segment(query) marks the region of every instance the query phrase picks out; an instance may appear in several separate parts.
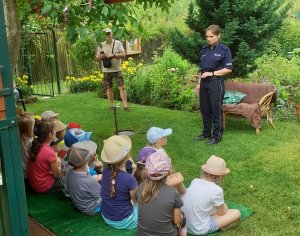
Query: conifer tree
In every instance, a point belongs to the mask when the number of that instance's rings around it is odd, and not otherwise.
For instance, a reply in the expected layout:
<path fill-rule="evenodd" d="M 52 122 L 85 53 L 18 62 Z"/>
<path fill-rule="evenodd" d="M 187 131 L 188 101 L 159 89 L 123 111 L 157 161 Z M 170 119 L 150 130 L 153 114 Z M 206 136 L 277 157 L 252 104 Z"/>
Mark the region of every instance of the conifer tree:
<path fill-rule="evenodd" d="M 285 0 L 207 0 L 195 0 L 195 3 L 191 3 L 189 7 L 189 13 L 186 22 L 189 27 L 192 31 L 191 35 L 184 35 L 177 31 L 174 33 L 173 44 L 174 49 L 184 57 L 195 63 L 199 63 L 199 51 L 206 43 L 204 30 L 211 24 L 218 24 L 222 29 L 221 41 L 230 47 L 232 53 L 234 65 L 234 76 L 243 76 L 255 69 L 255 64 L 254 59 L 262 55 L 268 44 L 268 42 L 272 37 L 282 26 L 284 20 L 287 16 L 288 10 L 290 6 L 285 4 Z"/>

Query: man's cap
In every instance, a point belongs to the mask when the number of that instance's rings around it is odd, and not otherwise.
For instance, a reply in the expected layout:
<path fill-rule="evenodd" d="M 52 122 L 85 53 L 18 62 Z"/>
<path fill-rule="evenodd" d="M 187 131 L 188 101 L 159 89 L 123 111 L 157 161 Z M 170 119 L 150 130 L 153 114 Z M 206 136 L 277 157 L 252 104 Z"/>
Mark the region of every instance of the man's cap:
<path fill-rule="evenodd" d="M 146 136 L 149 143 L 152 144 L 156 143 L 156 142 L 162 138 L 170 135 L 171 133 L 172 135 L 172 129 L 170 128 L 164 129 L 157 127 L 151 127 L 148 131 Z"/>
<path fill-rule="evenodd" d="M 104 162 L 110 164 L 114 164 L 119 162 L 123 160 L 128 154 L 131 150 L 132 146 L 132 142 L 130 138 L 128 136 L 124 135 L 114 135 L 112 136 L 106 140 L 104 140 L 104 143 L 103 148 L 101 153 L 101 157 Z"/>
<path fill-rule="evenodd" d="M 95 143 L 91 141 L 86 141 L 82 142 L 78 142 L 72 145 L 72 147 L 68 150 L 67 155 L 68 161 L 73 167 L 77 167 L 81 166 L 85 163 L 91 160 L 91 159 L 96 153 L 97 147 L 96 143 Z"/>
<path fill-rule="evenodd" d="M 46 111 L 42 113 L 41 118 L 41 119 L 46 121 L 50 119 L 51 118 L 57 117 L 60 113 L 55 113 L 51 110 L 47 111 Z"/>
<path fill-rule="evenodd" d="M 78 142 L 90 141 L 91 140 L 91 136 L 92 132 L 86 132 L 81 129 L 75 128 L 68 130 L 65 135 L 64 140 L 65 144 L 67 147 L 71 147 L 74 144 Z"/>
<path fill-rule="evenodd" d="M 109 28 L 105 28 L 103 31 L 106 33 L 112 33 L 112 30 Z"/>

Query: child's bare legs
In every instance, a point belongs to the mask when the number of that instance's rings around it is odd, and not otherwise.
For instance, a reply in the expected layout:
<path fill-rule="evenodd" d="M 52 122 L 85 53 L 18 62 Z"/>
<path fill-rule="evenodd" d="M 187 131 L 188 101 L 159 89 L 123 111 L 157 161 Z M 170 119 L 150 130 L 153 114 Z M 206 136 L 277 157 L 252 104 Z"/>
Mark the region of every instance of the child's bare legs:
<path fill-rule="evenodd" d="M 217 213 L 213 215 L 219 228 L 221 229 L 232 224 L 240 220 L 241 215 L 240 211 L 236 209 L 228 209 L 225 215 L 218 215 Z"/>

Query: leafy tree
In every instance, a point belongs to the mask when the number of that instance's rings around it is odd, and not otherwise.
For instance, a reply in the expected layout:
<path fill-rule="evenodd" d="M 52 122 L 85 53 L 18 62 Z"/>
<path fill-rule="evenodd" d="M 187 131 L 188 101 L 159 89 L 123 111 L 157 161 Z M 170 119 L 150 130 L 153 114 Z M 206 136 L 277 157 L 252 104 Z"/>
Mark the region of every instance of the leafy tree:
<path fill-rule="evenodd" d="M 269 43 L 269 47 L 267 53 L 270 54 L 275 53 L 282 56 L 287 56 L 289 52 L 291 52 L 296 48 L 300 48 L 300 21 L 294 18 L 289 18 L 285 20 L 285 21 L 282 28 Z"/>
<path fill-rule="evenodd" d="M 60 26 L 64 28 L 67 33 L 67 37 L 71 42 L 75 42 L 79 37 L 81 38 L 91 34 L 92 33 L 95 39 L 99 41 L 103 39 L 103 34 L 102 30 L 104 27 L 111 26 L 116 38 L 125 37 L 129 36 L 126 26 L 129 24 L 136 28 L 141 27 L 139 22 L 135 16 L 134 5 L 141 5 L 145 10 L 154 6 L 158 7 L 164 11 L 168 11 L 169 8 L 174 1 L 175 0 L 136 0 L 133 2 L 114 4 L 106 4 L 104 0 L 44 0 L 42 9 L 40 14 L 49 16 L 51 18 L 56 19 Z M 32 0 L 33 5 L 40 0 Z"/>
<path fill-rule="evenodd" d="M 193 63 L 199 63 L 199 49 L 207 43 L 200 35 L 204 35 L 204 31 L 209 25 L 214 24 L 220 25 L 223 30 L 222 35 L 222 41 L 230 47 L 233 56 L 234 68 L 234 75 L 239 76 L 245 75 L 255 69 L 255 58 L 262 55 L 268 44 L 268 42 L 272 37 L 281 27 L 291 5 L 285 4 L 285 0 L 262 0 L 258 1 L 248 0 L 196 0 L 195 3 L 191 3 L 189 7 L 189 13 L 186 22 L 189 27 L 193 32 L 186 36 L 177 31 L 174 35 L 173 44 L 174 49 L 186 58 L 190 59 Z"/>
<path fill-rule="evenodd" d="M 67 37 L 71 42 L 75 42 L 78 38 L 82 38 L 93 33 L 94 39 L 101 40 L 102 36 L 102 28 L 111 25 L 116 37 L 126 37 L 128 34 L 125 25 L 130 24 L 136 27 L 140 27 L 140 22 L 135 19 L 134 4 L 142 5 L 144 9 L 150 8 L 154 6 L 158 7 L 167 12 L 171 5 L 176 0 L 135 0 L 134 2 L 117 4 L 105 4 L 104 0 L 3 0 L 4 6 L 4 13 L 7 26 L 7 30 L 8 42 L 12 72 L 17 72 L 18 66 L 19 50 L 21 45 L 22 25 L 26 24 L 26 20 L 30 14 L 36 14 L 39 20 L 41 20 L 45 17 L 51 17 L 53 24 L 57 25 L 67 33 Z"/>

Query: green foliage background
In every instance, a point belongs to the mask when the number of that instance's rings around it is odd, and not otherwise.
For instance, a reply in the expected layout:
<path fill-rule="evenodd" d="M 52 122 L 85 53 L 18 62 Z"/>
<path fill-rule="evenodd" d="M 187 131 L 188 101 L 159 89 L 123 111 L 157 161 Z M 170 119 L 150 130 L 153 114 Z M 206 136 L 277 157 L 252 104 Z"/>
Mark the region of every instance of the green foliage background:
<path fill-rule="evenodd" d="M 234 68 L 234 74 L 238 76 L 243 76 L 255 69 L 255 59 L 263 54 L 265 49 L 267 48 L 268 42 L 275 34 L 281 28 L 282 24 L 288 13 L 289 5 L 285 5 L 285 0 L 266 0 L 258 1 L 246 0 L 242 1 L 236 0 L 195 0 L 196 4 L 191 3 L 189 9 L 189 14 L 186 23 L 193 32 L 191 35 L 185 35 L 177 30 L 174 33 L 173 45 L 175 50 L 186 58 L 195 63 L 199 63 L 199 58 L 190 54 L 195 54 L 202 46 L 206 45 L 206 41 L 201 37 L 204 33 L 204 31 L 209 25 L 214 24 L 220 25 L 223 30 L 222 35 L 222 41 L 230 47 L 233 56 Z"/>

